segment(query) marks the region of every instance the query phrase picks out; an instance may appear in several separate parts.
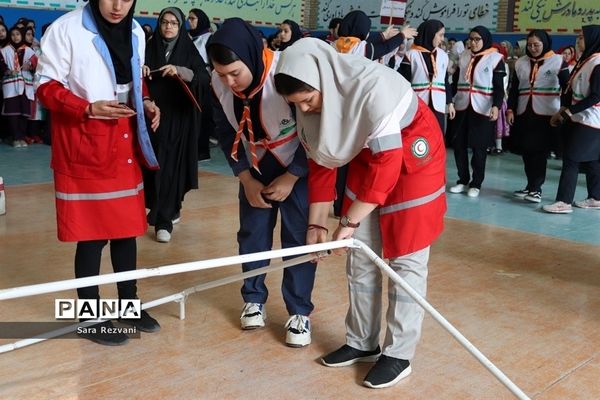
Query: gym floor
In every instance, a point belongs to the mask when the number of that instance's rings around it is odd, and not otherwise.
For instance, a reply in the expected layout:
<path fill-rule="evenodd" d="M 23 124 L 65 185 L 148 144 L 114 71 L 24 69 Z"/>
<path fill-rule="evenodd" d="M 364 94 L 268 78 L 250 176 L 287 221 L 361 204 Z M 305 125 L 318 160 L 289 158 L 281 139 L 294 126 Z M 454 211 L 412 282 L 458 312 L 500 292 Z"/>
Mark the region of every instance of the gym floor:
<path fill-rule="evenodd" d="M 108 348 L 82 339 L 55 339 L 0 355 L 0 399 L 228 399 L 239 398 L 258 399 L 285 398 L 314 399 L 364 398 L 443 399 L 510 399 L 514 396 L 427 314 L 411 375 L 392 388 L 374 391 L 360 385 L 370 366 L 366 364 L 334 369 L 320 365 L 320 356 L 344 344 L 344 316 L 348 305 L 344 257 L 329 257 L 319 264 L 314 292 L 312 345 L 298 350 L 284 346 L 284 324 L 287 318 L 280 291 L 281 273 L 270 273 L 266 281 L 270 289 L 267 326 L 259 331 L 240 331 L 239 320 L 242 302 L 237 283 L 194 294 L 187 299 L 186 320 L 178 319 L 179 306 L 172 302 L 150 310 L 163 326 L 160 332 L 133 339 L 124 347 Z M 511 154 L 490 157 L 480 198 L 449 194 L 445 232 L 431 249 L 428 300 L 500 369 L 533 399 L 600 399 L 600 272 L 600 211 L 577 209 L 570 215 L 543 214 L 539 205 L 512 198 L 512 191 L 525 187 L 521 158 Z M 0 144 L 0 174 L 6 182 L 7 214 L 0 217 L 0 289 L 73 278 L 74 244 L 56 240 L 52 174 L 49 168 L 50 148 L 41 144 L 17 149 Z M 138 241 L 138 269 L 237 255 L 237 180 L 232 176 L 220 150 L 213 147 L 211 161 L 199 163 L 200 189 L 187 194 L 180 224 L 176 224 L 170 244 L 156 243 L 152 227 Z M 239 273 L 239 265 L 138 281 L 141 299 L 147 301 L 173 294 L 191 286 Z M 1 321 L 54 321 L 54 299 L 75 297 L 74 290 L 0 302 Z M 560 171 L 560 160 L 550 160 L 542 204 L 553 202 Z M 448 183 L 453 184 L 457 176 L 451 152 L 448 156 Z M 580 176 L 576 200 L 586 198 L 584 176 Z M 101 287 L 103 297 L 117 297 L 113 284 Z M 105 250 L 101 273 L 111 272 L 109 255 Z M 328 224 L 332 230 L 338 222 L 332 217 Z M 0 339 L 0 345 L 10 343 L 16 339 Z"/>

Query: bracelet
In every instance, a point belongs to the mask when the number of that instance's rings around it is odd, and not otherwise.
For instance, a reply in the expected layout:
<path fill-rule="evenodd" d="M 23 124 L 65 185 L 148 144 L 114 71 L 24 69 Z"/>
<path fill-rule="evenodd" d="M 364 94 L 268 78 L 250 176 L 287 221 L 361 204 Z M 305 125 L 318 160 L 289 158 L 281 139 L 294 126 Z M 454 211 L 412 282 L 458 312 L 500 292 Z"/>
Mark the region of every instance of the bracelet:
<path fill-rule="evenodd" d="M 144 97 L 143 98 L 143 102 L 147 100 L 149 101 L 153 101 L 152 100 L 150 97 L 146 96 Z"/>
<path fill-rule="evenodd" d="M 88 115 L 90 116 L 94 116 L 93 109 L 93 103 L 90 103 L 88 106 Z"/>
<path fill-rule="evenodd" d="M 566 120 L 571 118 L 572 114 L 569 109 L 564 109 L 560 114 L 563 118 L 564 119 Z"/>
<path fill-rule="evenodd" d="M 308 230 L 312 229 L 316 229 L 325 230 L 326 234 L 328 233 L 328 229 L 326 227 L 316 224 L 309 224 L 308 226 Z"/>

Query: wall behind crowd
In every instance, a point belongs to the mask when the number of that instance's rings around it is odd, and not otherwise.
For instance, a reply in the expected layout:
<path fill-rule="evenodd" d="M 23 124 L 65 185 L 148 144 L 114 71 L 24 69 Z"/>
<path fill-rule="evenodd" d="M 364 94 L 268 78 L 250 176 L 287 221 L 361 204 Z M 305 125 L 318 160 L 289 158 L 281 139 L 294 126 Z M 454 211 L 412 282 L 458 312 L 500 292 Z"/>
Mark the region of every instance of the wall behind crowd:
<path fill-rule="evenodd" d="M 553 35 L 553 48 L 575 44 L 576 35 L 584 24 L 600 24 L 600 11 L 599 0 L 546 0 L 542 1 L 534 0 L 406 0 L 405 21 L 415 27 L 425 20 L 434 19 L 442 21 L 446 27 L 447 37 L 454 37 L 460 40 L 466 39 L 469 29 L 478 25 L 487 26 L 494 34 L 494 41 L 498 42 L 507 40 L 513 43 L 525 37 L 531 29 L 544 29 Z M 380 30 L 387 26 L 389 19 L 380 17 L 381 0 L 319 0 L 317 13 L 313 23 L 320 29 L 326 29 L 329 21 L 335 17 L 342 17 L 350 11 L 360 9 L 370 16 L 374 27 Z"/>
<path fill-rule="evenodd" d="M 255 25 L 267 27 L 274 27 L 285 19 L 290 19 L 296 21 L 302 21 L 304 17 L 305 0 L 263 0 L 259 1 L 253 0 L 241 0 L 225 2 L 221 0 L 187 0 L 183 1 L 175 0 L 138 0 L 136 4 L 136 19 L 142 23 L 155 23 L 155 19 L 163 8 L 174 6 L 182 8 L 185 13 L 193 8 L 200 8 L 216 22 L 222 21 L 228 17 L 234 16 L 242 18 Z M 36 21 L 38 27 L 52 21 L 64 13 L 85 5 L 87 2 L 76 0 L 5 0 L 10 7 L 0 7 L 0 12 L 8 23 L 12 25 L 19 17 L 27 17 Z"/>
<path fill-rule="evenodd" d="M 574 43 L 576 34 L 583 24 L 600 23 L 600 8 L 597 0 L 547 0 L 543 1 L 529 0 L 406 0 L 405 21 L 415 26 L 428 19 L 437 19 L 444 22 L 448 37 L 454 37 L 460 40 L 466 38 L 469 29 L 477 25 L 484 25 L 494 32 L 496 42 L 507 40 L 513 43 L 522 38 L 532 29 L 544 29 L 553 34 L 555 48 Z M 342 17 L 350 11 L 360 9 L 370 16 L 375 30 L 382 30 L 389 24 L 389 18 L 380 18 L 381 0 L 242 0 L 224 2 L 220 0 L 184 0 L 179 5 L 179 0 L 138 0 L 136 8 L 136 19 L 142 23 L 149 23 L 154 26 L 156 17 L 161 9 L 170 6 L 179 6 L 186 12 L 192 8 L 200 8 L 216 22 L 221 22 L 227 17 L 238 16 L 261 28 L 267 34 L 272 32 L 279 23 L 286 19 L 294 20 L 309 28 L 321 31 L 326 30 L 330 20 L 335 17 Z M 0 12 L 9 26 L 21 17 L 27 17 L 36 21 L 38 27 L 51 22 L 66 12 L 86 4 L 79 0 L 5 0 L 10 7 L 0 7 Z"/>

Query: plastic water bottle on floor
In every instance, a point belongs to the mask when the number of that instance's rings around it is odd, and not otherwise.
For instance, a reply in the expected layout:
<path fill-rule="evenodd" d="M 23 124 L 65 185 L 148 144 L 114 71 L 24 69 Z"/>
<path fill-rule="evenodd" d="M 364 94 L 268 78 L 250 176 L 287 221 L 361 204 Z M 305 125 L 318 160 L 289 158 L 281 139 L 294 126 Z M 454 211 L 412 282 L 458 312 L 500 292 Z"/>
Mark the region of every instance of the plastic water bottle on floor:
<path fill-rule="evenodd" d="M 6 213 L 6 204 L 5 195 L 3 178 L 1 176 L 0 178 L 0 215 L 2 215 Z"/>

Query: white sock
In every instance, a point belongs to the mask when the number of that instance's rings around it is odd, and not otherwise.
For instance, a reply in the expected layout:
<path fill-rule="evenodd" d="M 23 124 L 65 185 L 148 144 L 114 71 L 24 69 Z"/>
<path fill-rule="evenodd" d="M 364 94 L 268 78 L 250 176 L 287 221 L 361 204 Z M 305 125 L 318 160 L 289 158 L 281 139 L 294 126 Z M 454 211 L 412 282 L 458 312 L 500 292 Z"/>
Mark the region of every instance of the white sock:
<path fill-rule="evenodd" d="M 496 149 L 498 149 L 502 150 L 502 139 L 497 139 L 495 140 L 496 144 Z"/>

